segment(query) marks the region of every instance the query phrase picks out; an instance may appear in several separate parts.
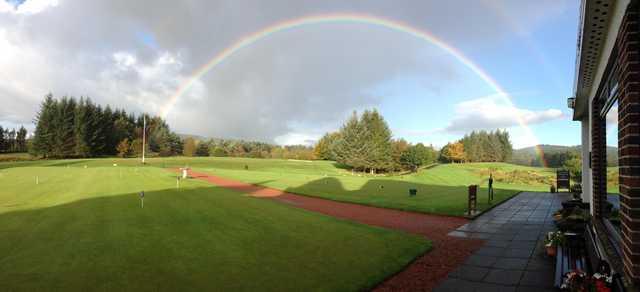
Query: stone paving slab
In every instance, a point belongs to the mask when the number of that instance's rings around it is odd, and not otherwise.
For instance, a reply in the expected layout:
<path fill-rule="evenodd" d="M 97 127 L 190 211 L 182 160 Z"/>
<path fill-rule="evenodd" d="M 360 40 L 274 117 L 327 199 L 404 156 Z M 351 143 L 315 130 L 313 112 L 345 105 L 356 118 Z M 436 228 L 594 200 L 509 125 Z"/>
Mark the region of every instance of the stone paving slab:
<path fill-rule="evenodd" d="M 553 291 L 553 283 L 555 263 L 552 259 L 546 256 L 543 246 L 544 237 L 547 232 L 555 229 L 552 219 L 553 212 L 561 208 L 561 202 L 569 199 L 569 194 L 559 194 L 524 192 L 478 217 L 473 221 L 460 227 L 448 234 L 450 236 L 468 238 L 480 238 L 486 240 L 483 246 L 471 255 L 462 266 L 448 275 L 446 280 L 441 283 L 434 291 Z"/>

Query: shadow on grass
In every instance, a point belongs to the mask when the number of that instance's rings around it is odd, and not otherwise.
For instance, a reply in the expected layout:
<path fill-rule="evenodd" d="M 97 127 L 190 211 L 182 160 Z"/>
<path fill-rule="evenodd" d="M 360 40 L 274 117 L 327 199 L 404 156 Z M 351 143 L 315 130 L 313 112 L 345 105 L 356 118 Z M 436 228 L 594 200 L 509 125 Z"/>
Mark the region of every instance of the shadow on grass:
<path fill-rule="evenodd" d="M 210 290 L 233 291 L 253 291 L 360 290 L 369 289 L 403 266 L 426 248 L 422 238 L 343 222 L 323 216 L 315 216 L 305 211 L 285 208 L 274 202 L 245 197 L 217 187 L 198 187 L 176 191 L 172 189 L 145 192 L 144 209 L 137 193 L 89 198 L 37 209 L 11 211 L 5 206 L 0 206 L 1 237 L 0 246 L 0 280 L 5 291 L 32 291 L 55 290 L 70 291 L 93 290 L 126 291 L 205 291 Z"/>
<path fill-rule="evenodd" d="M 325 177 L 297 187 L 291 187 L 284 189 L 287 192 L 339 201 L 355 203 L 379 207 L 434 214 L 457 216 L 466 216 L 468 209 L 468 186 L 461 185 L 455 186 L 424 184 L 415 182 L 392 179 L 370 179 L 361 187 L 357 189 L 347 189 L 340 180 L 334 177 Z M 488 188 L 479 187 L 477 197 L 477 210 L 484 211 L 516 195 L 520 191 L 501 189 L 494 189 L 494 199 L 492 203 L 488 203 Z M 418 193 L 414 196 L 410 195 L 410 189 L 415 189 Z"/>

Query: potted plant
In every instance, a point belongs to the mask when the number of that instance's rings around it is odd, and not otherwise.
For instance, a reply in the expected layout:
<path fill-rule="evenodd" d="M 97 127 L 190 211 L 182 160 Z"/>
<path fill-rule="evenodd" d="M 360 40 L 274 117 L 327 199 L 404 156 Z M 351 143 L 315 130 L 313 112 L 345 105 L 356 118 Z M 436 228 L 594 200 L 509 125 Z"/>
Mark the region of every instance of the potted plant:
<path fill-rule="evenodd" d="M 563 282 L 559 288 L 563 291 L 590 291 L 589 279 L 586 273 L 580 270 L 576 270 L 566 273 L 563 278 Z"/>
<path fill-rule="evenodd" d="M 556 222 L 562 219 L 563 217 L 563 209 L 560 209 L 558 210 L 553 213 L 553 218 L 555 222 L 556 220 Z"/>
<path fill-rule="evenodd" d="M 546 251 L 548 256 L 554 257 L 556 255 L 557 247 L 558 246 L 564 244 L 565 238 L 564 234 L 560 231 L 557 231 L 553 232 L 548 232 L 545 238 L 545 245 Z"/>
<path fill-rule="evenodd" d="M 572 210 L 564 210 L 562 219 L 556 221 L 556 226 L 557 224 L 559 230 L 563 231 L 567 231 L 574 232 L 580 234 L 584 232 L 585 226 L 589 221 L 591 217 L 588 210 L 584 209 L 579 206 L 575 206 Z"/>

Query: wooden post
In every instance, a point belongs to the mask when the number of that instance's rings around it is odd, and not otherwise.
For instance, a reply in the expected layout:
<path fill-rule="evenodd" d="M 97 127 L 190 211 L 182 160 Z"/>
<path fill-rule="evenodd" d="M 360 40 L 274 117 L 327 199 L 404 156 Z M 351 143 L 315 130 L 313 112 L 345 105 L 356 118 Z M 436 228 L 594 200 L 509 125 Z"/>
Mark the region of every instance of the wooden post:
<path fill-rule="evenodd" d="M 477 192 L 478 186 L 476 185 L 470 185 L 468 188 L 468 215 L 471 216 L 477 211 Z"/>

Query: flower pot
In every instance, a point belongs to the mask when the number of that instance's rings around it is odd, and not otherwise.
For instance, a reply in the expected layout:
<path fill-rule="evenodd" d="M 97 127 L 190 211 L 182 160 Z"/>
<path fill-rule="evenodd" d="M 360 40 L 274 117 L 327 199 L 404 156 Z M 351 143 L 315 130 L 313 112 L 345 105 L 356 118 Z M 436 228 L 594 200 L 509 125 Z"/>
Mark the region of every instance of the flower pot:
<path fill-rule="evenodd" d="M 546 251 L 547 255 L 551 257 L 555 257 L 556 255 L 556 251 L 557 251 L 555 246 L 553 245 L 549 245 L 547 246 L 546 247 Z"/>

